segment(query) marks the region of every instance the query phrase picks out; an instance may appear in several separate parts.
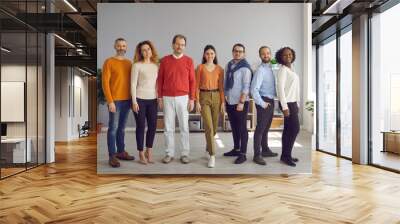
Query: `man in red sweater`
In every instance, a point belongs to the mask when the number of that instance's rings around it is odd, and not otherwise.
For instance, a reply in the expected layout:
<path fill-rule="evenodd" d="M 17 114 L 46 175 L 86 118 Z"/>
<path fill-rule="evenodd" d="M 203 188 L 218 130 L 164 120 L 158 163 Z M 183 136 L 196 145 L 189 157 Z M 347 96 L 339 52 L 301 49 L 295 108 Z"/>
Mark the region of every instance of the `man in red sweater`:
<path fill-rule="evenodd" d="M 174 36 L 172 43 L 173 53 L 174 54 L 163 57 L 161 60 L 157 81 L 158 97 L 159 108 L 164 110 L 164 120 L 166 144 L 166 155 L 163 159 L 163 163 L 168 163 L 173 160 L 175 152 L 175 143 L 174 139 L 175 127 L 175 117 L 178 116 L 179 127 L 181 138 L 182 149 L 180 161 L 185 164 L 189 163 L 189 154 L 190 150 L 189 141 L 189 127 L 188 123 L 189 115 L 189 111 L 192 111 L 194 106 L 195 92 L 195 76 L 193 60 L 189 57 L 183 54 L 186 44 L 186 40 L 185 36 L 179 34 Z"/>

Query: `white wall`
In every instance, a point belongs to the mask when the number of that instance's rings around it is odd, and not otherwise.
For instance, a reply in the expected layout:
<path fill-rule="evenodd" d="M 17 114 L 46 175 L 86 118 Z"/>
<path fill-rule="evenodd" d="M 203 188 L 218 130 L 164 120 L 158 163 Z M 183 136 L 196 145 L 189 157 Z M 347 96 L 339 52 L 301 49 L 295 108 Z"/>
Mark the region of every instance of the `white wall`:
<path fill-rule="evenodd" d="M 212 43 L 216 48 L 220 64 L 224 66 L 232 57 L 231 53 L 233 44 L 240 42 L 246 46 L 246 57 L 251 65 L 259 64 L 258 50 L 260 46 L 265 45 L 270 46 L 273 52 L 284 46 L 289 46 L 296 51 L 297 58 L 294 65 L 300 77 L 302 87 L 304 74 L 309 72 L 308 63 L 311 45 L 310 33 L 311 19 L 311 4 L 269 4 L 259 3 L 239 4 L 203 3 L 199 4 L 191 3 L 167 3 L 123 4 L 102 3 L 98 5 L 98 35 L 97 42 L 98 49 L 97 64 L 100 69 L 105 59 L 115 54 L 113 47 L 114 40 L 119 37 L 125 38 L 128 43 L 128 50 L 127 57 L 132 58 L 135 46 L 139 42 L 149 38 L 155 45 L 161 57 L 171 53 L 171 42 L 174 35 L 180 33 L 187 37 L 186 54 L 192 57 L 196 64 L 200 63 L 204 46 Z M 98 121 L 106 124 L 108 119 L 106 108 L 99 106 Z M 131 115 L 127 125 L 133 124 Z"/>
<path fill-rule="evenodd" d="M 1 81 L 20 82 L 26 82 L 26 73 L 31 74 L 36 74 L 36 66 L 28 66 L 17 64 L 6 64 L 1 66 Z M 7 133 L 8 137 L 25 137 L 25 132 L 26 122 L 7 122 Z M 28 96 L 27 103 L 30 104 L 34 97 L 36 101 L 36 89 L 34 89 L 32 93 L 28 92 L 27 95 Z M 35 121 L 32 117 L 33 114 L 27 114 L 29 122 L 36 121 L 36 113 L 34 117 Z M 33 127 L 33 125 L 30 123 L 28 127 L 30 131 Z M 7 110 L 7 108 L 1 108 L 1 110 Z M 29 136 L 30 132 L 28 130 L 28 137 L 32 137 Z M 26 90 L 31 90 L 30 88 Z M 36 108 L 36 103 L 35 106 Z"/>
<path fill-rule="evenodd" d="M 78 130 L 77 128 L 78 124 L 83 125 L 85 121 L 88 121 L 88 78 L 86 77 L 81 76 L 82 72 L 81 74 L 78 70 L 75 70 L 74 81 L 75 91 L 73 92 L 74 96 L 72 96 L 74 99 L 74 106 L 73 110 L 75 110 L 76 111 L 72 113 L 71 128 L 72 126 L 71 134 L 74 138 L 78 138 Z M 80 113 L 78 106 L 79 104 L 79 100 L 81 101 L 80 103 L 82 112 Z M 80 99 L 78 98 L 79 94 L 76 90 L 80 90 Z M 78 72 L 78 74 L 75 73 Z"/>
<path fill-rule="evenodd" d="M 69 100 L 68 91 L 69 82 L 68 69 L 67 67 L 56 67 L 55 70 L 55 141 L 67 141 L 68 139 L 69 126 L 68 123 L 68 110 L 69 106 L 68 101 Z"/>
<path fill-rule="evenodd" d="M 78 130 L 77 128 L 78 124 L 83 125 L 88 119 L 88 78 L 81 75 L 84 74 L 75 68 L 67 67 L 56 67 L 55 96 L 55 124 L 56 126 L 55 141 L 67 141 L 79 138 L 78 137 Z M 82 107 L 82 114 L 79 113 L 79 108 L 75 106 L 80 104 Z M 77 90 L 80 90 L 80 103 L 76 100 L 79 100 L 78 96 L 79 94 Z"/>

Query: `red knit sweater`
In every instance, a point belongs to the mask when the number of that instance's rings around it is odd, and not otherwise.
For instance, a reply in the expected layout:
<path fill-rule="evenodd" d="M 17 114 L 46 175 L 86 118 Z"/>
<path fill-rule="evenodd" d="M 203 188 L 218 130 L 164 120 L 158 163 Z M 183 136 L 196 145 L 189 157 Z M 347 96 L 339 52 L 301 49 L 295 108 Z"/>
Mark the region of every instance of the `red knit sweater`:
<path fill-rule="evenodd" d="M 193 100 L 195 99 L 195 91 L 196 85 L 194 67 L 193 60 L 189 57 L 185 55 L 178 59 L 176 59 L 173 55 L 169 55 L 162 58 L 160 65 L 159 70 L 157 81 L 158 97 L 160 98 L 164 96 L 178 96 L 189 95 L 190 99 Z"/>

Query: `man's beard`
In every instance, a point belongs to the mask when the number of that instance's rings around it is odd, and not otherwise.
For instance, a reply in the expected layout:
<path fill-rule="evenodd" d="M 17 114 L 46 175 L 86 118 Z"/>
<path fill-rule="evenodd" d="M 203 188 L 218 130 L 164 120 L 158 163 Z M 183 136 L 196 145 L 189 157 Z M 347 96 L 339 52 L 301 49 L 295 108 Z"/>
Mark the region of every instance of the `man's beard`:
<path fill-rule="evenodd" d="M 117 54 L 122 56 L 125 55 L 126 51 L 127 50 L 117 50 Z"/>
<path fill-rule="evenodd" d="M 267 60 L 263 59 L 262 58 L 262 62 L 265 63 L 269 63 L 270 61 L 270 59 Z"/>

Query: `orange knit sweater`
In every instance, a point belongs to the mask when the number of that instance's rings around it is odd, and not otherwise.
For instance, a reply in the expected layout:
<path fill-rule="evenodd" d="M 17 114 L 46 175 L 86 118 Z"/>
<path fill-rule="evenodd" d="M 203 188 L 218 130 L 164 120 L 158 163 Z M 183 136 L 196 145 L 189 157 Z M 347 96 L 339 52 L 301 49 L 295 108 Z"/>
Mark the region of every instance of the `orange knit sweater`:
<path fill-rule="evenodd" d="M 132 64 L 130 60 L 126 59 L 120 60 L 112 57 L 107 59 L 104 63 L 103 67 L 102 82 L 103 91 L 106 97 L 107 103 L 111 103 L 115 101 L 122 100 L 130 100 L 131 98 L 130 90 L 131 72 L 131 68 Z"/>

